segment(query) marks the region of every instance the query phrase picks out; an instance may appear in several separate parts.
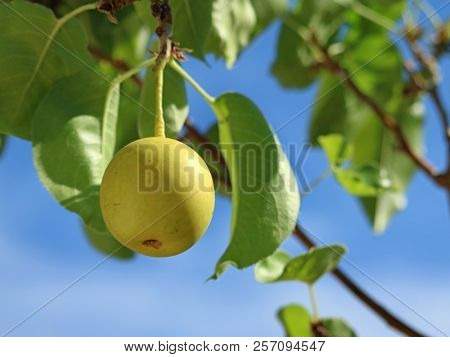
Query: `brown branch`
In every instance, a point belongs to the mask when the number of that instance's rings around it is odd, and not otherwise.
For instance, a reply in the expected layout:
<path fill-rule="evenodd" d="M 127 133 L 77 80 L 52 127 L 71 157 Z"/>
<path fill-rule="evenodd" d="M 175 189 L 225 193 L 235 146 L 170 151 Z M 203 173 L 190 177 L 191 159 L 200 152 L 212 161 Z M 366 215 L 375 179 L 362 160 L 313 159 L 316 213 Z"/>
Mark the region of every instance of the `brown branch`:
<path fill-rule="evenodd" d="M 347 87 L 364 103 L 373 111 L 384 126 L 392 133 L 399 145 L 399 148 L 427 175 L 436 183 L 440 186 L 444 187 L 447 191 L 450 191 L 450 172 L 439 174 L 434 167 L 418 154 L 413 149 L 410 145 L 400 126 L 393 117 L 387 114 L 381 106 L 374 100 L 362 91 L 353 80 L 347 70 L 342 67 L 317 40 L 316 36 L 312 33 L 310 42 L 319 51 L 322 56 L 322 63 L 324 67 L 341 78 Z"/>
<path fill-rule="evenodd" d="M 334 276 L 358 298 L 362 302 L 389 325 L 400 332 L 408 336 L 415 337 L 424 336 L 405 323 L 377 302 L 374 298 L 370 296 L 344 273 L 340 269 L 336 268 L 333 272 Z M 178 139 L 189 143 L 191 139 L 203 145 L 211 150 L 211 152 L 217 159 L 224 169 L 228 170 L 225 159 L 217 146 L 211 143 L 209 139 L 205 135 L 201 133 L 187 120 L 185 125 L 186 131 L 186 136 Z M 298 241 L 309 249 L 317 246 L 310 237 L 301 229 L 300 225 L 296 224 L 293 234 L 297 237 Z M 220 182 L 226 189 L 231 189 L 231 182 L 228 175 L 224 177 L 213 173 L 213 177 L 216 182 Z M 120 71 L 122 67 L 115 67 Z M 107 61 L 113 65 L 113 61 Z"/>

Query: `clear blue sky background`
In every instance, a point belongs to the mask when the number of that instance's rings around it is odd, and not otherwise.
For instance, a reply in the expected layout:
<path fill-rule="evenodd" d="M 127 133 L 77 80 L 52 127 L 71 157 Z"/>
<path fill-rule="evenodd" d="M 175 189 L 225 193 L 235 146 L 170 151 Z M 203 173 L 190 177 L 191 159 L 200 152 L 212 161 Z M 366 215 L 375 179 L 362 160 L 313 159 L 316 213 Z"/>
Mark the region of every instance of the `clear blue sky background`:
<path fill-rule="evenodd" d="M 265 285 L 255 282 L 252 268 L 240 272 L 231 268 L 216 282 L 205 282 L 226 246 L 229 235 L 231 203 L 219 197 L 211 226 L 199 244 L 181 256 L 162 260 L 142 257 L 126 262 L 109 260 L 67 291 L 13 332 L 14 336 L 261 336 L 282 335 L 282 330 L 274 315 L 280 306 L 295 302 L 310 307 L 306 287 L 295 283 Z M 329 243 L 342 242 L 349 248 L 348 261 L 340 266 L 387 307 L 425 333 L 435 335 L 441 334 L 433 325 L 450 335 L 449 305 L 450 293 L 450 231 L 446 195 L 419 172 L 408 190 L 409 208 L 395 217 L 384 236 L 375 237 L 356 200 L 348 195 L 330 178 L 303 199 L 300 221 L 322 241 Z M 46 191 L 39 181 L 33 165 L 30 143 L 14 139 L 9 141 L 5 154 L 0 160 L 0 333 L 4 333 L 97 264 L 104 257 L 90 246 L 83 234 L 77 217 L 63 209 Z M 277 23 L 261 36 L 243 55 L 233 71 L 229 73 L 222 63 L 210 59 L 210 68 L 195 60 L 189 61 L 185 68 L 214 95 L 230 90 L 241 91 L 256 102 L 275 129 L 312 102 L 317 88 L 312 87 L 305 91 L 284 91 L 268 73 L 273 58 L 278 29 Z M 332 277 L 327 277 L 318 283 L 317 292 L 321 316 L 343 316 L 362 336 L 397 335 L 387 325 L 369 311 Z M 429 158 L 441 168 L 445 165 L 442 133 L 436 113 L 427 100 L 426 139 Z M 307 125 L 310 112 L 306 112 L 278 133 L 283 145 L 292 142 L 303 144 L 307 139 Z M 189 89 L 193 119 L 200 127 L 207 128 L 214 120 L 211 112 L 196 93 Z M 313 152 L 306 161 L 305 170 L 308 178 L 313 179 L 328 166 L 321 152 Z M 450 60 L 443 63 L 446 70 L 442 90 L 448 108 Z M 293 254 L 301 253 L 304 248 L 291 238 L 283 246 Z M 450 15 L 450 5 L 440 15 L 447 19 Z M 354 268 L 352 264 L 368 275 L 370 279 Z M 436 0 L 433 5 L 443 4 Z"/>

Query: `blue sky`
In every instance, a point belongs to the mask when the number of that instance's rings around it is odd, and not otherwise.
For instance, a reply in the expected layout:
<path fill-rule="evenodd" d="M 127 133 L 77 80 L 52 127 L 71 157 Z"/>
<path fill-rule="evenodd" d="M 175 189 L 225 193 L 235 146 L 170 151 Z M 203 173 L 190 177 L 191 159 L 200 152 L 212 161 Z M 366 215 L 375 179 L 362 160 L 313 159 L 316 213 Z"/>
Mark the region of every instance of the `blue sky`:
<path fill-rule="evenodd" d="M 261 284 L 254 281 L 252 268 L 240 271 L 230 268 L 218 282 L 205 282 L 226 246 L 229 235 L 231 203 L 219 197 L 212 224 L 206 234 L 196 246 L 181 256 L 165 259 L 142 257 L 126 262 L 109 260 L 14 331 L 13 336 L 260 336 L 282 335 L 282 330 L 275 318 L 276 310 L 283 305 L 296 302 L 310 307 L 306 287 L 295 283 Z M 349 249 L 348 262 L 341 263 L 342 268 L 386 306 L 427 334 L 440 335 L 433 325 L 450 335 L 450 321 L 447 317 L 450 294 L 450 233 L 448 203 L 444 193 L 419 172 L 408 189 L 409 208 L 395 217 L 385 234 L 378 237 L 374 235 L 356 200 L 348 195 L 330 178 L 303 198 L 300 222 L 323 241 L 329 243 L 343 242 Z M 103 257 L 90 246 L 83 234 L 77 217 L 61 208 L 40 183 L 33 166 L 30 143 L 15 139 L 9 141 L 6 151 L 0 162 L 0 332 L 4 333 L 97 264 Z M 304 91 L 284 91 L 268 73 L 274 53 L 278 25 L 274 25 L 245 52 L 232 72 L 226 70 L 223 63 L 209 59 L 210 67 L 192 59 L 184 67 L 214 96 L 230 90 L 241 92 L 254 100 L 275 129 L 313 101 L 316 88 L 312 87 Z M 342 316 L 362 336 L 397 335 L 388 326 L 369 311 L 332 277 L 327 277 L 318 283 L 317 294 L 321 316 Z M 444 167 L 444 142 L 436 113 L 427 100 L 426 132 L 427 155 L 437 166 Z M 309 111 L 278 132 L 282 144 L 306 142 Z M 212 113 L 199 96 L 189 89 L 192 116 L 199 127 L 206 128 L 215 120 Z M 318 151 L 310 154 L 305 164 L 305 173 L 310 180 L 326 169 L 327 163 L 322 153 Z M 450 60 L 443 62 L 445 70 L 442 89 L 446 104 L 450 100 L 448 91 Z M 303 247 L 292 238 L 285 243 L 283 248 L 294 254 L 302 253 Z M 450 10 L 449 6 L 440 15 L 448 19 Z M 384 289 L 388 290 L 405 304 L 398 301 Z M 352 265 L 366 273 L 369 279 Z"/>

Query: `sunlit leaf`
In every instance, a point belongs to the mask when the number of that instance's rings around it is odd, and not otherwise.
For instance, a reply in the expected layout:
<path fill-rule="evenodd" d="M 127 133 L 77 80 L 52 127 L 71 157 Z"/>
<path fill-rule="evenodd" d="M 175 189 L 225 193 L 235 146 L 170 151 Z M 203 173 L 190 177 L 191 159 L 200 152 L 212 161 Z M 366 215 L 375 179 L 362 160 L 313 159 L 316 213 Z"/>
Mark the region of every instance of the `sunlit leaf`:
<path fill-rule="evenodd" d="M 234 64 L 240 51 L 248 44 L 254 31 L 257 20 L 255 11 L 253 6 L 251 0 L 213 0 L 212 23 L 213 29 L 208 40 L 208 50 L 210 50 L 218 57 L 224 57 L 228 67 L 231 68 Z"/>
<path fill-rule="evenodd" d="M 310 285 L 313 284 L 324 275 L 334 269 L 339 262 L 342 256 L 346 253 L 346 249 L 341 245 L 326 246 L 328 247 L 313 248 L 308 252 L 292 259 L 285 253 L 278 252 L 264 259 L 257 264 L 255 268 L 255 278 L 259 281 L 267 283 L 285 281 L 299 281 Z"/>
<path fill-rule="evenodd" d="M 285 333 L 285 337 L 314 337 L 311 327 L 311 319 L 308 310 L 299 305 L 293 304 L 281 308 L 278 312 L 278 318 L 283 326 Z"/>
<path fill-rule="evenodd" d="M 229 168 L 233 191 L 232 195 L 233 207 L 231 234 L 231 242 L 217 264 L 215 278 L 219 275 L 231 264 L 239 268 L 243 268 L 253 264 L 273 253 L 278 247 L 292 232 L 296 223 L 300 203 L 298 190 L 292 170 L 286 157 L 282 150 L 277 138 L 258 108 L 247 98 L 241 95 L 230 93 L 218 98 L 213 106 L 219 121 L 219 127 L 220 147 Z"/>

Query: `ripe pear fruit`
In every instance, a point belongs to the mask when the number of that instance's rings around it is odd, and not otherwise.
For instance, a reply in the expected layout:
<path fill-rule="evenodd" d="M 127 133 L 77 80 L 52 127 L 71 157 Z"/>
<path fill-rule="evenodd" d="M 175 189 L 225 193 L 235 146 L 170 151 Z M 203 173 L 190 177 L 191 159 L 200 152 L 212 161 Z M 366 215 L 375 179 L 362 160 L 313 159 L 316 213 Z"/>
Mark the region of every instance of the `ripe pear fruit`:
<path fill-rule="evenodd" d="M 187 145 L 175 140 L 159 137 L 150 137 L 132 142 L 117 153 L 106 169 L 100 189 L 100 204 L 105 223 L 112 234 L 121 244 L 136 252 L 153 257 L 167 257 L 179 254 L 189 249 L 199 240 L 206 230 L 211 220 L 214 208 L 215 198 L 214 186 L 210 171 L 201 157 Z"/>

